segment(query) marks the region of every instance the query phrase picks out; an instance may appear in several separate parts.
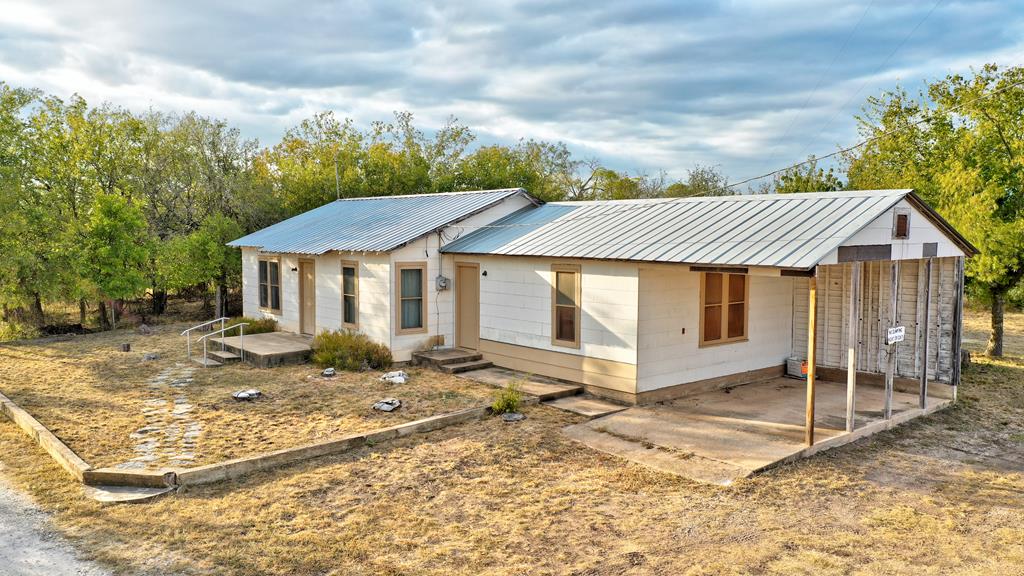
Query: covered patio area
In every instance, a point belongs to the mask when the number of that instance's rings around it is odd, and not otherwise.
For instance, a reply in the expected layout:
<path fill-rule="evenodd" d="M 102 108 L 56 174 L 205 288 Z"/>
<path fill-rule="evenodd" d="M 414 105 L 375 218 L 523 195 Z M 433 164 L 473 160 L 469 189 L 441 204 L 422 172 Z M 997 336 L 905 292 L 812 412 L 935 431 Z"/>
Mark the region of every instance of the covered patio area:
<path fill-rule="evenodd" d="M 847 384 L 820 379 L 816 384 L 815 439 L 811 446 L 806 443 L 805 404 L 806 384 L 803 380 L 781 377 L 736 387 L 710 391 L 655 405 L 634 407 L 618 413 L 568 427 L 564 430 L 568 436 L 591 447 L 649 467 L 702 482 L 724 485 L 775 466 L 853 441 L 947 406 L 951 400 L 929 396 L 925 408 L 921 408 L 919 394 L 894 391 L 892 395 L 892 418 L 884 418 L 885 388 L 863 384 L 856 388 L 855 430 L 847 433 Z"/>

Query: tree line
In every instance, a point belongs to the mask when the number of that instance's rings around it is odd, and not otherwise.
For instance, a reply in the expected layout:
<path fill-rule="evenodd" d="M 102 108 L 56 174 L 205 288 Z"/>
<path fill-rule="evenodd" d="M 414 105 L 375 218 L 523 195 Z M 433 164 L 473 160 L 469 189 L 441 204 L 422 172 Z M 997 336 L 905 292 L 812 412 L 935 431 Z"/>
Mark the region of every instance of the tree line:
<path fill-rule="evenodd" d="M 665 174 L 625 173 L 607 168 L 599 159 L 575 157 L 563 143 L 524 140 L 514 144 L 476 146 L 473 130 L 453 119 L 429 135 L 416 128 L 412 114 L 403 111 L 363 129 L 326 111 L 291 127 L 273 147 L 263 147 L 225 122 L 195 114 L 135 113 L 106 103 L 93 108 L 77 95 L 68 100 L 0 83 L 0 290 L 3 319 L 42 323 L 46 304 L 77 302 L 82 322 L 93 311 L 103 327 L 116 320 L 116 302 L 147 297 L 153 314 L 162 313 L 168 293 L 190 291 L 213 296 L 217 315 L 223 315 L 225 292 L 240 286 L 240 258 L 223 244 L 232 239 L 341 197 L 378 196 L 521 186 L 545 201 L 702 196 L 737 193 L 717 168 L 697 165 L 680 181 Z M 1024 297 L 1024 67 L 1000 68 L 992 63 L 968 76 L 952 75 L 929 83 L 915 95 L 900 87 L 869 98 L 857 120 L 865 145 L 843 152 L 838 167 L 821 168 L 813 158 L 741 192 L 788 193 L 850 189 L 913 188 L 982 251 L 966 263 L 970 294 L 991 304 L 992 322 L 989 354 L 1002 355 L 1004 307 L 1016 296 Z"/>
<path fill-rule="evenodd" d="M 522 187 L 544 200 L 581 200 L 724 194 L 726 179 L 716 168 L 697 166 L 684 181 L 673 181 L 665 175 L 630 174 L 608 169 L 599 160 L 575 158 L 564 144 L 525 140 L 512 145 L 473 146 L 476 136 L 470 128 L 453 119 L 429 135 L 416 128 L 412 114 L 400 111 L 388 122 L 373 122 L 366 130 L 329 112 L 319 113 L 287 131 L 278 143 L 266 148 L 223 121 L 191 113 L 135 112 L 105 103 L 94 107 L 78 96 L 66 99 L 0 83 L 0 262 L 0 305 L 4 321 L 43 325 L 49 304 L 77 303 L 82 324 L 92 316 L 104 329 L 115 324 L 123 301 L 146 298 L 150 314 L 163 314 L 169 292 L 199 293 L 215 301 L 214 315 L 224 315 L 227 291 L 240 288 L 240 259 L 236 250 L 225 247 L 225 242 L 341 197 L 357 197 L 513 187 Z"/>

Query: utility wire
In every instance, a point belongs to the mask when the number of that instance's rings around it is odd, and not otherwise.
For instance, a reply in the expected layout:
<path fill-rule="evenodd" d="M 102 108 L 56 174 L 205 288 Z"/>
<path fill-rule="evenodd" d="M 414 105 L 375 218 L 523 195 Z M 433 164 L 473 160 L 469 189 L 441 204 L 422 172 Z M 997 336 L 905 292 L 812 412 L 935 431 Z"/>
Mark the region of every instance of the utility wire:
<path fill-rule="evenodd" d="M 675 198 L 657 198 L 645 199 L 637 205 L 620 208 L 612 212 L 606 210 L 599 213 L 563 218 L 542 222 L 529 222 L 508 224 L 469 225 L 457 224 L 450 226 L 461 230 L 488 228 L 510 228 L 534 226 L 538 227 L 553 223 L 561 223 L 620 215 L 624 211 L 647 209 L 652 205 L 661 205 L 684 202 L 688 199 L 714 196 L 719 192 L 730 192 L 734 188 L 751 182 L 783 173 L 789 170 L 855 150 L 861 147 L 897 133 L 902 130 L 928 122 L 932 119 L 927 116 L 918 120 L 897 126 L 890 129 L 880 130 L 874 135 L 849 146 L 819 157 L 799 162 L 756 176 L 751 177 L 697 194 Z M 956 112 L 970 105 L 1017 87 L 1024 87 L 1024 78 L 985 93 L 971 100 L 946 109 L 947 112 Z M 578 205 L 586 205 L 588 201 L 578 201 Z M 839 190 L 836 195 L 843 194 Z"/>
<path fill-rule="evenodd" d="M 851 40 L 863 22 L 868 12 L 874 4 L 874 0 L 871 0 L 865 8 L 857 22 L 847 35 L 842 45 L 824 71 L 819 77 L 814 87 L 811 92 L 806 98 L 795 116 L 789 123 L 783 134 L 772 148 L 770 157 L 766 164 L 769 166 L 773 164 L 777 156 L 777 152 L 780 145 L 788 136 L 795 125 L 806 109 L 812 99 L 817 93 L 826 77 L 837 62 L 839 58 L 843 55 Z"/>
<path fill-rule="evenodd" d="M 872 77 L 877 75 L 909 40 L 932 14 L 944 0 L 937 0 L 925 15 L 892 51 L 888 55 L 882 62 L 851 96 L 847 98 L 822 127 L 816 136 L 812 141 L 820 138 L 836 119 L 856 97 L 860 94 L 870 81 Z M 800 157 L 804 157 L 809 145 L 801 153 Z"/>

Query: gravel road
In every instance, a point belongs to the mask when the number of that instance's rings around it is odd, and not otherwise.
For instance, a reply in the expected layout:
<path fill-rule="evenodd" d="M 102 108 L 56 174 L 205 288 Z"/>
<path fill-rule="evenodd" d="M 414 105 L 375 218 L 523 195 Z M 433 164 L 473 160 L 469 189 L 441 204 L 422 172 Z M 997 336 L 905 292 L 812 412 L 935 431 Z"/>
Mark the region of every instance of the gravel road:
<path fill-rule="evenodd" d="M 68 542 L 51 528 L 49 516 L 41 510 L 28 497 L 14 489 L 2 474 L 2 463 L 0 463 L 0 568 L 0 572 L 6 576 L 109 576 L 110 572 L 89 561 L 83 560 Z"/>

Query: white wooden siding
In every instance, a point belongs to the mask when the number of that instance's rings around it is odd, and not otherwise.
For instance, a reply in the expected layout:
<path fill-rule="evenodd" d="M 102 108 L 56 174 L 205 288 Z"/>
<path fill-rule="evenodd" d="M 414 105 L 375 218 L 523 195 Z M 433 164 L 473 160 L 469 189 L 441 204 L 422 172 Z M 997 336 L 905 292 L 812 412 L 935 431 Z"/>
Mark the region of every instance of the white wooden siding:
<path fill-rule="evenodd" d="M 937 257 L 945 257 L 964 256 L 963 251 L 943 232 L 935 226 L 920 212 L 904 199 L 882 214 L 861 230 L 844 242 L 842 246 L 873 245 L 892 244 L 892 260 L 922 259 L 923 244 L 928 243 L 937 243 Z M 894 210 L 905 210 L 910 212 L 910 232 L 907 239 L 894 239 L 892 235 Z M 820 261 L 820 265 L 829 265 L 838 263 L 838 250 L 834 250 Z"/>
<path fill-rule="evenodd" d="M 645 392 L 665 387 L 774 366 L 781 366 L 790 355 L 793 314 L 793 279 L 788 277 L 751 275 L 748 300 L 748 341 L 699 348 L 700 320 L 700 272 L 690 272 L 686 266 L 646 265 L 640 267 L 638 362 L 638 392 Z"/>
<path fill-rule="evenodd" d="M 863 262 L 858 345 L 858 371 L 885 373 L 887 360 L 884 340 L 890 317 L 891 263 L 887 261 Z M 844 368 L 847 364 L 847 335 L 849 288 L 852 272 L 852 263 L 818 267 L 819 297 L 817 349 L 820 366 Z M 936 258 L 932 265 L 929 335 L 929 378 L 943 382 L 952 381 L 956 286 L 956 257 Z M 924 321 L 924 260 L 901 260 L 898 287 L 897 325 L 906 326 L 906 340 L 897 347 L 897 375 L 915 379 L 920 373 L 920 359 L 916 351 L 922 344 L 923 332 L 920 328 Z M 798 279 L 793 292 L 793 349 L 797 357 L 806 357 L 808 284 L 806 279 Z"/>
<path fill-rule="evenodd" d="M 482 339 L 543 350 L 632 364 L 636 364 L 637 329 L 638 266 L 634 263 L 499 256 L 475 257 L 465 255 L 457 257 L 458 262 L 474 262 L 480 264 L 480 335 Z M 579 264 L 581 271 L 581 340 L 579 349 L 552 345 L 552 312 L 551 308 L 552 282 L 551 265 L 556 264 Z"/>
<path fill-rule="evenodd" d="M 427 272 L 427 333 L 398 335 L 396 331 L 394 314 L 388 308 L 392 355 L 396 361 L 409 361 L 413 352 L 428 348 L 432 337 L 442 335 L 446 346 L 454 346 L 454 260 L 452 255 L 440 255 L 439 247 L 461 235 L 468 233 L 529 205 L 529 200 L 517 195 L 442 231 L 440 240 L 437 234 L 430 234 L 390 253 L 389 288 L 389 301 L 397 285 L 393 264 L 400 262 L 427 262 Z M 451 285 L 448 290 L 437 291 L 435 279 L 439 274 L 448 278 Z"/>

